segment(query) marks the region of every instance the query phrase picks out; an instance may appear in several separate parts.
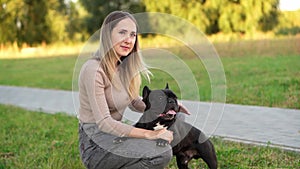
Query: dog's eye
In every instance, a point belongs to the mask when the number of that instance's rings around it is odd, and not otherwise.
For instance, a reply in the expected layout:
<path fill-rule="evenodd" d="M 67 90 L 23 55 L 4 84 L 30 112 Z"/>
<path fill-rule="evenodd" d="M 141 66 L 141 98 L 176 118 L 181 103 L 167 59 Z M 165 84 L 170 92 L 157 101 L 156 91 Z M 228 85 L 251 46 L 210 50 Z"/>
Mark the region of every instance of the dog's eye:
<path fill-rule="evenodd" d="M 175 103 L 177 102 L 173 99 L 168 99 L 168 103 Z"/>

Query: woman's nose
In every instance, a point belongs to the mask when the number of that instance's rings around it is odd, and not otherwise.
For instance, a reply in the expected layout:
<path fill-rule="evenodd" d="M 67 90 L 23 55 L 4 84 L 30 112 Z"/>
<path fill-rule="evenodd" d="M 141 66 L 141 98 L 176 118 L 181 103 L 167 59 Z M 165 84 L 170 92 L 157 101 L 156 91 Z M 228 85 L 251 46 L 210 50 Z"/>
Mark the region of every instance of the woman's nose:
<path fill-rule="evenodd" d="M 132 43 L 132 38 L 129 36 L 127 36 L 124 40 L 124 42 L 128 43 Z"/>
<path fill-rule="evenodd" d="M 124 40 L 124 42 L 129 43 L 131 43 L 135 41 L 135 36 L 134 36 L 130 34 L 126 35 L 126 36 Z"/>

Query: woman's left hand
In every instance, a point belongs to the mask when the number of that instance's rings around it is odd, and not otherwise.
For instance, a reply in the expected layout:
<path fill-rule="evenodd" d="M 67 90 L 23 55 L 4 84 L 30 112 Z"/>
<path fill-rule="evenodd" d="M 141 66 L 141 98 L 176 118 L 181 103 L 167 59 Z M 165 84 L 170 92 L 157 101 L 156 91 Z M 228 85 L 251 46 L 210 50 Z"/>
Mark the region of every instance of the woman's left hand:
<path fill-rule="evenodd" d="M 182 112 L 188 115 L 190 115 L 191 114 L 187 108 L 181 103 L 178 103 L 179 108 L 179 112 Z"/>

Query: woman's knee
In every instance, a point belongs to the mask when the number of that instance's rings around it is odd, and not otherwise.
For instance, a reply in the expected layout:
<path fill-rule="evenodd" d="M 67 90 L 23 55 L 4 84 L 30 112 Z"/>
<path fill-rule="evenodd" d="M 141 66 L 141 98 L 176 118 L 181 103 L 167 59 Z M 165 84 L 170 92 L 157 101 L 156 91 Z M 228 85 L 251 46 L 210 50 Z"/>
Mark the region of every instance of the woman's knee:
<path fill-rule="evenodd" d="M 158 155 L 153 157 L 145 158 L 143 160 L 141 160 L 145 163 L 146 167 L 153 169 L 152 168 L 156 169 L 163 168 L 167 166 L 171 160 L 173 155 L 172 153 L 172 149 L 170 149 Z"/>

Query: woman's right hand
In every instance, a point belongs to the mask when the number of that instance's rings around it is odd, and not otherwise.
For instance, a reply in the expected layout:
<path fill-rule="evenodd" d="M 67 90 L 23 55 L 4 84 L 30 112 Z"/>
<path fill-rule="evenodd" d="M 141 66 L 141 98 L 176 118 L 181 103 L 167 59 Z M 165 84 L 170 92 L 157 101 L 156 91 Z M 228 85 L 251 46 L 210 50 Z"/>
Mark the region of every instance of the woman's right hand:
<path fill-rule="evenodd" d="M 164 129 L 152 131 L 149 134 L 148 139 L 160 139 L 167 140 L 170 144 L 173 139 L 173 132 L 168 130 L 164 128 Z"/>
<path fill-rule="evenodd" d="M 173 139 L 173 132 L 166 129 L 167 128 L 160 129 L 162 130 L 158 130 L 152 131 L 154 130 L 148 130 L 140 128 L 138 128 L 134 127 L 129 134 L 129 137 L 142 138 L 154 140 L 157 139 L 162 139 L 167 140 L 170 144 Z"/>

